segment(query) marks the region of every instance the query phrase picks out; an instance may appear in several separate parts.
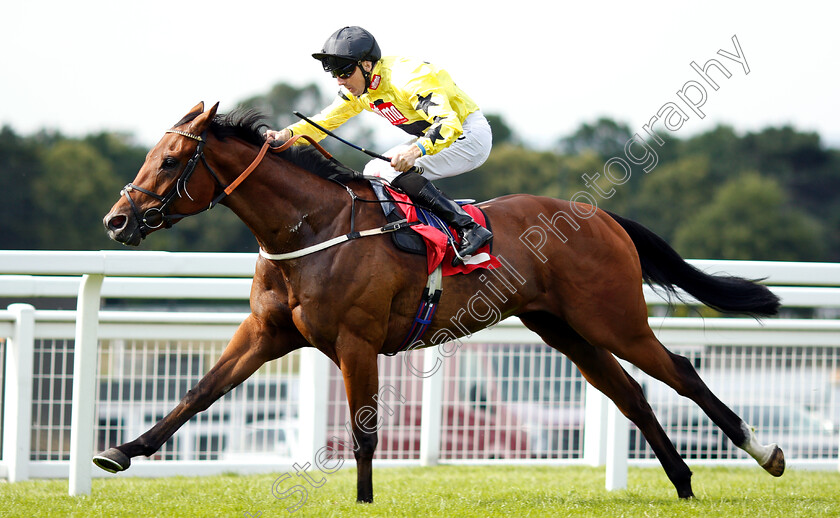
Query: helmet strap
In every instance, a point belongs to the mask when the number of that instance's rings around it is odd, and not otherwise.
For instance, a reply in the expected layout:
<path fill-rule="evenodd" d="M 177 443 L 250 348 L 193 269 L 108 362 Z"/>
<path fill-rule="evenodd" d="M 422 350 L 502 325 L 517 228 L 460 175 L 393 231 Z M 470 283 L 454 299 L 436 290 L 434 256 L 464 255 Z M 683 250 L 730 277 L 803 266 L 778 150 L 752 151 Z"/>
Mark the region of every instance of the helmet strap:
<path fill-rule="evenodd" d="M 375 62 L 370 62 L 372 63 L 371 67 L 371 71 L 366 71 L 363 65 L 363 61 L 358 61 L 358 65 L 363 74 L 365 81 L 365 89 L 364 91 L 366 94 L 370 85 L 372 76 L 372 72 L 375 66 Z M 369 59 L 364 61 L 370 61 Z"/>

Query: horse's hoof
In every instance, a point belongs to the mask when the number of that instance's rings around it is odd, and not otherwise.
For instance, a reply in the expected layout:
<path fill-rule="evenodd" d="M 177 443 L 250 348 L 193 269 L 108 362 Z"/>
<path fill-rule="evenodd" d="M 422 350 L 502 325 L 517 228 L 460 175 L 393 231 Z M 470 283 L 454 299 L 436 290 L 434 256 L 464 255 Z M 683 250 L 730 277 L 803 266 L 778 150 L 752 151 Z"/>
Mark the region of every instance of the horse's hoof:
<path fill-rule="evenodd" d="M 783 452 L 777 445 L 773 445 L 774 449 L 769 458 L 762 466 L 767 472 L 776 477 L 780 477 L 784 473 L 785 467 L 785 461 Z"/>
<path fill-rule="evenodd" d="M 130 465 L 130 458 L 122 452 L 116 448 L 111 448 L 93 457 L 93 463 L 102 469 L 108 472 L 113 473 L 126 470 Z"/>

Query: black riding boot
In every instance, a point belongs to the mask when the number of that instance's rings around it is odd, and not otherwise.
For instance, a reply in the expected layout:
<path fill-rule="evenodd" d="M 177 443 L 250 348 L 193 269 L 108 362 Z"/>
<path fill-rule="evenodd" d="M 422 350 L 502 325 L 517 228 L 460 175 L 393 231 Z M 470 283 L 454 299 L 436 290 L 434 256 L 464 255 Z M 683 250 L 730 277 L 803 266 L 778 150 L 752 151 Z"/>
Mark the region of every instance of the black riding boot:
<path fill-rule="evenodd" d="M 492 239 L 493 235 L 489 230 L 475 222 L 475 220 L 454 201 L 450 199 L 438 189 L 427 179 L 415 172 L 407 172 L 400 175 L 392 181 L 391 185 L 400 188 L 414 202 L 427 208 L 456 230 L 460 239 L 460 244 L 456 255 L 451 265 L 458 266 L 463 258 L 473 254 Z"/>

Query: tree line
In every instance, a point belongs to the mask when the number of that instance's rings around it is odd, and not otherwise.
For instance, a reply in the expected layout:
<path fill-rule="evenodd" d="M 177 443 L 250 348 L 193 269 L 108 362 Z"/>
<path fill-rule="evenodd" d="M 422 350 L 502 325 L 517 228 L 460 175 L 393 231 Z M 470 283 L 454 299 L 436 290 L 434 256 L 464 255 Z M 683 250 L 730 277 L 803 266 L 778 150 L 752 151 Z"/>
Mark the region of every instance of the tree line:
<path fill-rule="evenodd" d="M 624 184 L 610 185 L 602 171 L 610 157 L 623 156 L 625 143 L 634 135 L 625 123 L 604 117 L 582 125 L 570 135 L 559 137 L 553 149 L 534 149 L 525 144 L 499 115 L 488 115 L 494 134 L 494 149 L 486 163 L 473 173 L 435 182 L 452 196 L 483 200 L 514 193 L 526 193 L 569 199 L 600 171 L 597 192 L 611 192 L 609 198 L 597 197 L 598 206 L 643 223 L 666 239 L 685 257 L 719 259 L 840 261 L 840 151 L 826 146 L 817 133 L 800 131 L 790 126 L 772 127 L 741 134 L 727 125 L 684 139 L 665 134 L 666 144 L 652 147 L 657 155 L 656 167 L 646 174 L 639 166 Z M 22 136 L 6 125 L 0 131 L 0 190 L 6 199 L 0 205 L 0 249 L 45 250 L 93 250 L 121 248 L 106 237 L 101 220 L 118 196 L 121 188 L 135 176 L 148 150 L 134 143 L 131 135 L 103 132 L 74 139 L 49 130 Z M 255 252 L 258 246 L 246 227 L 227 209 L 219 207 L 200 216 L 186 219 L 164 232 L 158 232 L 140 246 L 147 250 Z M 260 110 L 276 128 L 290 123 L 292 110 L 313 114 L 329 100 L 313 84 L 295 87 L 281 82 L 265 94 L 241 101 L 241 106 Z M 339 130 L 344 137 L 372 149 L 377 149 L 369 119 L 358 117 Z M 348 165 L 360 170 L 368 157 L 336 142 L 327 142 L 327 148 Z"/>

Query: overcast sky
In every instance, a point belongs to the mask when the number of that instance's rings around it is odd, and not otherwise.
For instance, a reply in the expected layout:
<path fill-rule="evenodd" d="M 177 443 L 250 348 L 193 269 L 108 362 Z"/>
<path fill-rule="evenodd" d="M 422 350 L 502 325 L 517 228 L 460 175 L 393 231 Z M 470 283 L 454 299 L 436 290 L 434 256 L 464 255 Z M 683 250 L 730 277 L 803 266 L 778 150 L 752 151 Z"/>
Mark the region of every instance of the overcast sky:
<path fill-rule="evenodd" d="M 384 53 L 414 56 L 444 66 L 485 112 L 502 114 L 512 128 L 534 145 L 543 145 L 572 132 L 581 123 L 602 116 L 617 118 L 638 132 L 667 102 L 682 103 L 677 93 L 689 81 L 697 81 L 707 89 L 703 119 L 683 105 L 689 118 L 677 133 L 684 137 L 725 122 L 741 132 L 788 123 L 801 130 L 818 131 L 826 142 L 840 147 L 840 69 L 838 63 L 840 6 L 835 2 L 554 2 L 523 0 L 499 2 L 376 2 L 372 4 L 326 1 L 236 1 L 37 1 L 5 0 L 0 8 L 0 122 L 25 135 L 45 127 L 76 136 L 100 130 L 131 132 L 141 144 L 151 145 L 198 101 L 221 102 L 221 111 L 231 110 L 240 99 L 265 92 L 278 81 L 298 85 L 314 81 L 331 94 L 336 84 L 311 57 L 331 33 L 345 25 L 362 25 L 376 36 Z M 709 72 L 720 88 L 713 91 L 690 66 L 692 60 L 701 66 L 714 57 L 732 74 L 728 79 L 715 69 Z M 739 63 L 716 52 L 736 54 L 732 36 L 736 36 L 750 73 Z M 381 126 L 374 114 L 360 115 Z"/>

